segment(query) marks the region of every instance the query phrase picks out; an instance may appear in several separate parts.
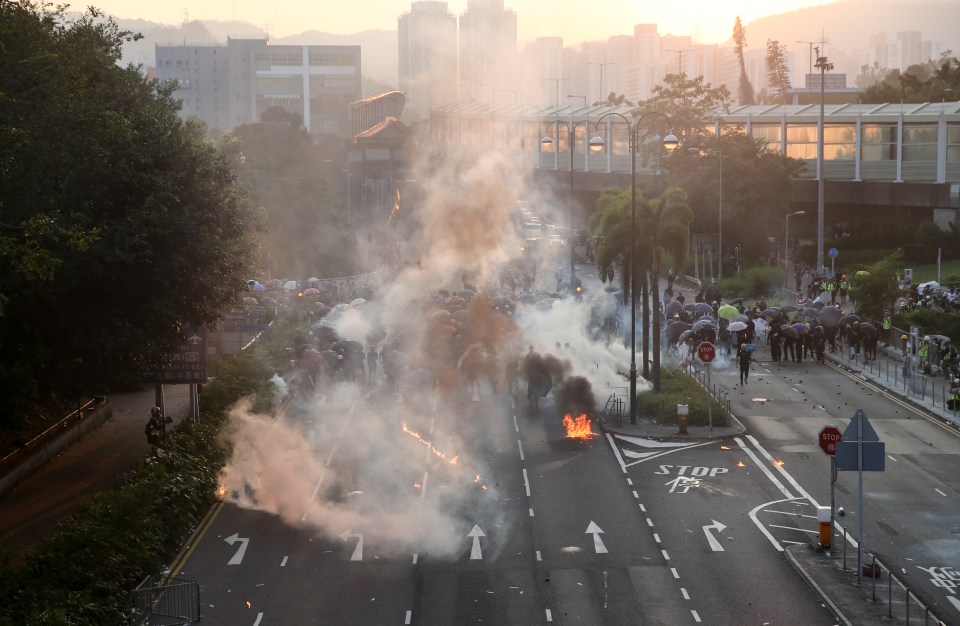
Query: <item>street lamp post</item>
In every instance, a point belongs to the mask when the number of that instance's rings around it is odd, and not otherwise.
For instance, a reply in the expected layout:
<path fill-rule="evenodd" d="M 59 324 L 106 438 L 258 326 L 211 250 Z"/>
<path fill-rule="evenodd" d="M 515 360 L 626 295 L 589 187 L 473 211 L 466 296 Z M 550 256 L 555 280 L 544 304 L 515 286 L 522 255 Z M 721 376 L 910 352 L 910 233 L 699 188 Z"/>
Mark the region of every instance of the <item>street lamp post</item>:
<path fill-rule="evenodd" d="M 668 133 L 663 140 L 663 145 L 670 152 L 680 143 L 677 137 L 670 133 L 671 121 L 666 115 L 657 111 L 648 111 L 639 116 L 633 124 L 622 114 L 614 112 L 605 113 L 596 121 L 598 127 L 601 120 L 609 116 L 619 117 L 627 124 L 631 159 L 631 226 L 630 249 L 630 309 L 631 313 L 630 336 L 630 350 L 631 354 L 630 373 L 630 424 L 637 424 L 636 401 L 637 366 L 636 361 L 636 279 L 635 273 L 636 261 L 636 156 L 639 146 L 639 137 L 640 123 L 651 114 L 662 117 L 667 123 Z M 602 151 L 606 143 L 601 137 L 596 136 L 589 141 L 590 151 L 597 152 Z M 659 286 L 654 284 L 654 288 L 659 293 Z M 659 310 L 655 314 L 659 316 Z"/>
<path fill-rule="evenodd" d="M 570 195 L 569 199 L 570 213 L 570 235 L 569 239 L 570 255 L 570 288 L 576 294 L 577 285 L 575 271 L 574 223 L 574 199 L 573 195 L 574 187 L 574 167 L 573 160 L 575 144 L 575 132 L 578 125 L 583 124 L 586 133 L 588 122 L 587 120 L 581 120 L 568 123 L 569 122 L 558 120 L 553 121 L 558 125 L 556 129 L 559 135 L 559 124 L 563 124 L 568 129 L 568 148 L 570 156 L 570 166 L 569 171 L 570 175 L 569 182 Z M 548 135 L 541 138 L 541 147 L 548 148 L 553 145 L 553 138 Z"/>
<path fill-rule="evenodd" d="M 784 258 L 785 270 L 785 288 L 788 288 L 789 284 L 789 219 L 794 216 L 804 215 L 805 211 L 801 210 L 786 215 L 785 241 L 784 242 L 785 254 Z"/>
<path fill-rule="evenodd" d="M 817 244 L 817 274 L 824 268 L 824 221 L 825 187 L 824 164 L 824 107 L 825 85 L 825 72 L 833 69 L 833 64 L 828 62 L 827 57 L 820 55 L 820 49 L 816 46 L 817 57 L 816 68 L 820 70 L 820 102 L 818 126 L 818 150 L 817 154 L 818 190 Z"/>

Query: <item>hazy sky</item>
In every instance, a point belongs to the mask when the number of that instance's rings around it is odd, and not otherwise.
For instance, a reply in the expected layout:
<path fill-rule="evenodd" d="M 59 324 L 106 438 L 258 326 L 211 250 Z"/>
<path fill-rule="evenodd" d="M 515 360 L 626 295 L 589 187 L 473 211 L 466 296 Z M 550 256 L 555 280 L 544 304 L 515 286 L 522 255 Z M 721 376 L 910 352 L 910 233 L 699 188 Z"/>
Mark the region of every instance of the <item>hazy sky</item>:
<path fill-rule="evenodd" d="M 518 14 L 519 40 L 526 41 L 543 36 L 562 36 L 566 45 L 623 34 L 632 34 L 633 24 L 657 23 L 661 34 L 692 35 L 696 43 L 718 43 L 728 39 L 738 14 L 745 25 L 762 16 L 830 3 L 818 0 L 678 0 L 672 1 L 609 0 L 504 0 L 504 5 Z M 410 0 L 360 0 L 354 3 L 326 0 L 191 0 L 184 2 L 159 2 L 155 0 L 88 0 L 71 6 L 75 11 L 91 4 L 119 18 L 139 18 L 167 24 L 177 24 L 183 21 L 185 10 L 191 20 L 244 20 L 268 29 L 273 36 L 281 37 L 309 30 L 317 30 L 339 34 L 351 34 L 371 29 L 396 30 L 398 16 L 411 8 Z M 468 0 L 451 0 L 446 4 L 451 12 L 459 14 L 466 10 Z"/>

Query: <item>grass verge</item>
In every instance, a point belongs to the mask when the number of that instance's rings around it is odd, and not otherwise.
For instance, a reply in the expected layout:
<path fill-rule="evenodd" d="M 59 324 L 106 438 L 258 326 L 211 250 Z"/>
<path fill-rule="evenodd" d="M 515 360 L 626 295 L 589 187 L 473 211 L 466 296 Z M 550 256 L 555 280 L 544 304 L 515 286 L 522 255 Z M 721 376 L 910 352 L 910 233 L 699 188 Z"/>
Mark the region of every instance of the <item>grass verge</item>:
<path fill-rule="evenodd" d="M 661 371 L 661 392 L 646 391 L 638 394 L 637 405 L 638 415 L 659 424 L 670 425 L 678 425 L 677 405 L 686 403 L 689 407 L 688 426 L 708 426 L 707 393 L 692 377 L 675 368 L 663 367 Z M 720 403 L 714 400 L 712 406 L 712 426 L 725 426 L 729 424 L 729 415 Z"/>

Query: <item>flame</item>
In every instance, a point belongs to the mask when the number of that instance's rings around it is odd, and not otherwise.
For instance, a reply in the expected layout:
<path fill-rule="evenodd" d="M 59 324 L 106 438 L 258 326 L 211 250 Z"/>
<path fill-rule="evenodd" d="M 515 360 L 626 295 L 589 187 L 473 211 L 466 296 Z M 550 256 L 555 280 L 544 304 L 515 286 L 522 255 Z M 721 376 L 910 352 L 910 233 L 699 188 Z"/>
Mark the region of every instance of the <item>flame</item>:
<path fill-rule="evenodd" d="M 745 467 L 745 465 L 742 461 L 738 461 L 737 466 L 738 467 Z"/>
<path fill-rule="evenodd" d="M 453 465 L 457 464 L 460 456 L 459 454 L 455 455 L 451 458 L 436 448 L 430 441 L 425 439 L 418 433 L 410 429 L 405 421 L 401 421 L 401 426 L 404 432 L 410 435 L 426 446 L 439 458 Z"/>
<path fill-rule="evenodd" d="M 591 421 L 585 413 L 580 415 L 575 419 L 571 418 L 570 414 L 566 414 L 562 420 L 567 432 L 567 438 L 586 440 L 596 435 L 591 430 Z"/>
<path fill-rule="evenodd" d="M 721 445 L 720 448 L 722 450 L 731 450 L 731 447 L 723 445 Z"/>
<path fill-rule="evenodd" d="M 422 484 L 420 483 L 414 483 L 413 486 L 418 489 L 422 488 Z"/>
<path fill-rule="evenodd" d="M 246 601 L 246 603 L 245 603 L 248 609 L 251 608 L 252 608 L 252 603 L 250 601 Z"/>
<path fill-rule="evenodd" d="M 778 459 L 774 461 L 774 464 L 779 467 L 781 467 L 785 464 L 784 463 L 782 460 Z"/>
<path fill-rule="evenodd" d="M 216 496 L 220 499 L 221 499 L 225 498 L 226 494 L 226 489 L 225 485 L 221 483 L 218 487 L 216 491 Z"/>

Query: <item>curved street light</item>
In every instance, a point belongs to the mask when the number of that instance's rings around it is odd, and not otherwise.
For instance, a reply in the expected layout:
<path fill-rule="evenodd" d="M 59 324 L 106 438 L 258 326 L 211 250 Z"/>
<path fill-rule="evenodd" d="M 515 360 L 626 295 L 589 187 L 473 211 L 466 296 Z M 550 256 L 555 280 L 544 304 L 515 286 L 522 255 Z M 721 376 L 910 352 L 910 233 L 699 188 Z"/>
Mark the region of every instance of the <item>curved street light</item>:
<path fill-rule="evenodd" d="M 661 117 L 667 122 L 668 134 L 663 138 L 662 145 L 670 152 L 679 145 L 679 140 L 670 132 L 671 124 L 670 119 L 663 113 L 656 111 L 648 111 L 637 117 L 633 123 L 622 114 L 615 112 L 610 112 L 601 116 L 594 125 L 597 129 L 601 121 L 608 116 L 615 116 L 620 118 L 627 124 L 629 137 L 629 148 L 631 156 L 631 226 L 630 271 L 631 320 L 630 331 L 631 341 L 630 386 L 630 424 L 637 424 L 636 399 L 637 368 L 636 363 L 636 285 L 634 269 L 636 265 L 636 156 L 639 146 L 639 133 L 642 121 L 653 114 Z M 655 370 L 659 368 L 659 311 L 657 311 L 654 335 Z M 594 153 L 602 151 L 607 143 L 598 135 L 589 140 L 589 149 Z M 647 360 L 647 333 L 644 332 L 644 366 L 646 374 Z M 659 304 L 659 286 L 654 284 L 654 290 L 657 295 L 657 304 Z M 645 329 L 649 329 L 649 322 L 645 319 Z"/>
<path fill-rule="evenodd" d="M 570 210 L 570 234 L 569 238 L 570 254 L 570 282 L 571 288 L 576 294 L 577 286 L 575 271 L 574 223 L 574 201 L 573 197 L 574 183 L 574 173 L 573 160 L 575 144 L 575 132 L 578 125 L 583 124 L 586 133 L 588 124 L 588 120 L 580 120 L 568 123 L 568 121 L 556 119 L 552 122 L 557 125 L 557 134 L 559 134 L 559 125 L 563 124 L 566 128 L 568 132 L 568 148 L 570 156 L 570 196 L 569 200 Z M 541 138 L 541 148 L 550 149 L 553 145 L 554 141 L 551 136 L 547 135 Z"/>

